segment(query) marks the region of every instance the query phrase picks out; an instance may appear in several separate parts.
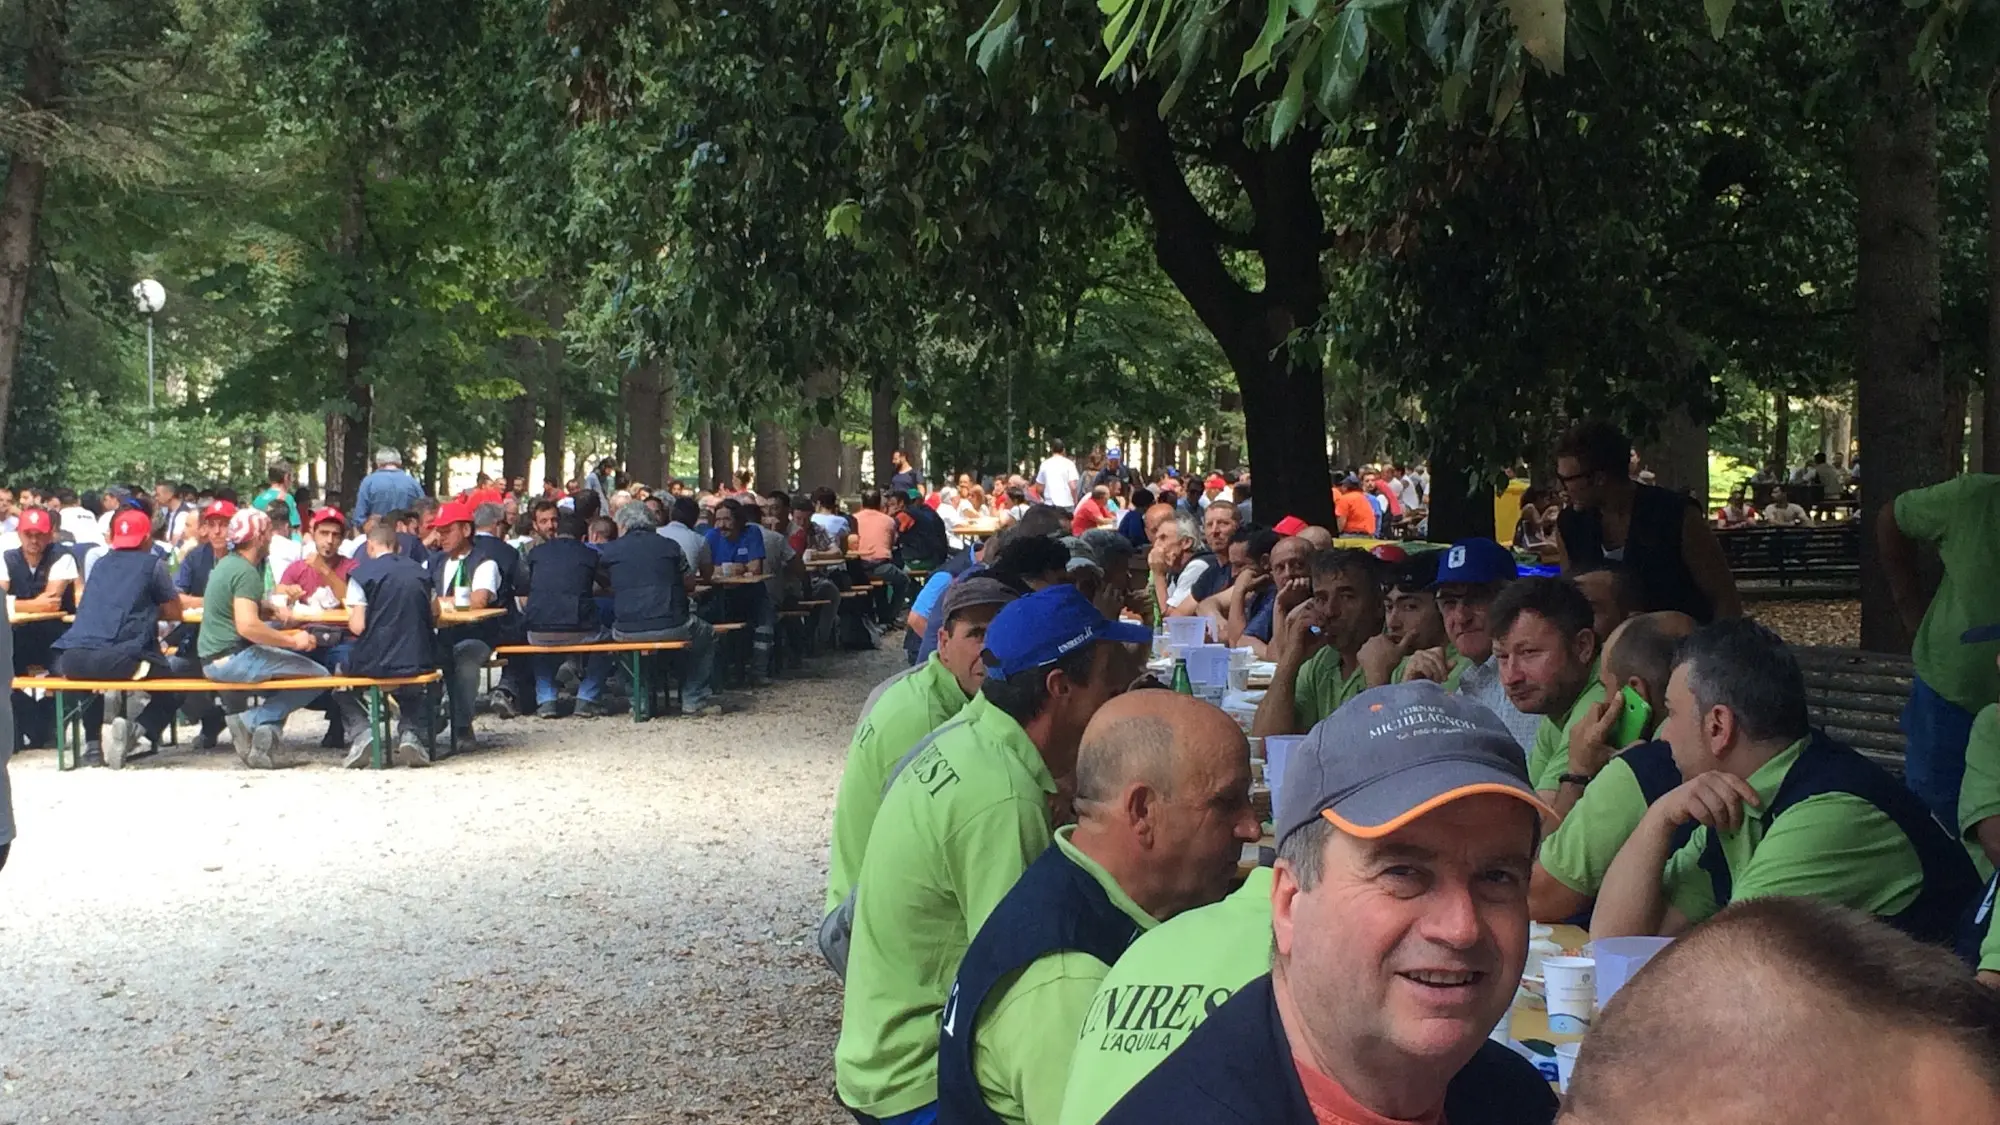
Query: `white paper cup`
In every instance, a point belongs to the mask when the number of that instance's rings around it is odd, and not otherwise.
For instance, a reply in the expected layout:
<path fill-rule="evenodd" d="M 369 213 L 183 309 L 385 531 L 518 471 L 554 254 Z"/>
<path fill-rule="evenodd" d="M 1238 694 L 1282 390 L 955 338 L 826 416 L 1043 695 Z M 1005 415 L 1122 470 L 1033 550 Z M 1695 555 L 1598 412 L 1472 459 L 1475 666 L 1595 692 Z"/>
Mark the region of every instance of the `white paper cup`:
<path fill-rule="evenodd" d="M 1206 641 L 1207 621 L 1206 617 L 1169 617 L 1164 623 L 1172 654 L 1185 655 L 1186 651 L 1202 645 Z"/>
<path fill-rule="evenodd" d="M 1303 736 L 1289 735 L 1268 735 L 1263 740 L 1265 759 L 1265 782 L 1271 793 L 1273 811 L 1279 808 L 1280 795 L 1288 760 L 1294 748 L 1304 740 Z"/>
<path fill-rule="evenodd" d="M 1593 942 L 1590 955 L 1598 962 L 1594 998 L 1600 1011 L 1615 993 L 1622 987 L 1652 958 L 1672 942 L 1672 938 L 1634 936 L 1601 939 Z"/>
<path fill-rule="evenodd" d="M 1531 941 L 1528 947 L 1526 962 L 1524 968 L 1524 976 L 1542 976 L 1545 960 L 1550 957 L 1558 957 L 1563 955 L 1563 948 L 1552 940 L 1540 939 Z"/>
<path fill-rule="evenodd" d="M 1556 956 L 1544 958 L 1542 965 L 1550 1031 L 1558 1034 L 1573 1035 L 1587 1031 L 1595 1011 L 1595 985 L 1596 963 L 1592 958 Z"/>
<path fill-rule="evenodd" d="M 269 600 L 272 607 L 278 609 L 283 609 L 288 607 L 290 603 L 290 599 L 289 595 L 279 592 L 274 592 L 269 595 Z"/>
<path fill-rule="evenodd" d="M 1567 1093 L 1576 1060 L 1581 1046 L 1580 1042 L 1570 1042 L 1556 1045 L 1554 1049 L 1556 1058 L 1558 1075 L 1557 1079 L 1559 1092 Z"/>

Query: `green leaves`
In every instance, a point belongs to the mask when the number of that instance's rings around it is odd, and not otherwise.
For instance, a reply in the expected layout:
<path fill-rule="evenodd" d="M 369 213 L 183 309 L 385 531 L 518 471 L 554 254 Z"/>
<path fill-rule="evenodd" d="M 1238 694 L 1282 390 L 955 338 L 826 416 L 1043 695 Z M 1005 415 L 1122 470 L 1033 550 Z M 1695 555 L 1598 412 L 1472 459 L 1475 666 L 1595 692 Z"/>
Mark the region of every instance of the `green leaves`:
<path fill-rule="evenodd" d="M 1319 109 L 1331 119 L 1343 119 L 1350 111 L 1366 64 L 1369 40 L 1369 27 L 1366 8 L 1362 4 L 1350 2 L 1341 11 L 1327 37 L 1321 53 L 1325 58 L 1318 98 Z"/>
<path fill-rule="evenodd" d="M 1712 36 L 1719 40 L 1725 33 L 1734 8 L 1736 0 L 1704 0 L 1704 5 Z"/>
<path fill-rule="evenodd" d="M 1552 73 L 1561 75 L 1564 67 L 1566 20 L 1565 0 L 1505 0 L 1513 28 L 1522 48 Z"/>
<path fill-rule="evenodd" d="M 1237 76 L 1237 82 L 1263 70 L 1270 64 L 1272 53 L 1285 33 L 1287 16 L 1290 10 L 1289 0 L 1264 0 L 1267 9 L 1263 26 L 1258 37 L 1243 57 Z"/>

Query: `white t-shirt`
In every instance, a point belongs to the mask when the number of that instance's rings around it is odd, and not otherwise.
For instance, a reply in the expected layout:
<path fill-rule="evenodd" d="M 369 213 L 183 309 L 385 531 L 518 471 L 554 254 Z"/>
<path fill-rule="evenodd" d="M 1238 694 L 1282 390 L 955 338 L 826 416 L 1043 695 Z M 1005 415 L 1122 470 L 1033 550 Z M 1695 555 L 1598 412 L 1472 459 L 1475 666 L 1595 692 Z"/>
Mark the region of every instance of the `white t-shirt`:
<path fill-rule="evenodd" d="M 1169 586 L 1167 603 L 1169 608 L 1176 608 L 1185 603 L 1192 595 L 1194 587 L 1211 565 L 1209 556 L 1198 556 L 1189 562 L 1173 580 Z"/>
<path fill-rule="evenodd" d="M 50 583 L 61 582 L 73 582 L 79 579 L 79 572 L 76 560 L 71 550 L 64 550 L 59 558 L 52 564 L 46 581 Z M 9 577 L 5 567 L 0 567 L 0 590 L 10 589 Z M 52 544 L 50 550 L 56 549 Z"/>
<path fill-rule="evenodd" d="M 93 516 L 83 507 L 69 507 L 61 510 L 58 522 L 59 530 L 69 532 L 78 543 L 102 544 L 106 538 L 104 529 L 100 527 L 98 517 Z"/>
<path fill-rule="evenodd" d="M 1062 508 L 1074 508 L 1077 502 L 1077 492 L 1080 476 L 1074 462 L 1060 454 L 1053 454 L 1041 464 L 1036 479 L 1043 487 L 1044 502 Z"/>
<path fill-rule="evenodd" d="M 1772 525 L 1783 527 L 1803 525 L 1809 522 L 1806 511 L 1798 505 L 1789 501 L 1783 505 L 1775 504 L 1767 506 L 1762 513 L 1766 522 Z"/>
<path fill-rule="evenodd" d="M 282 575 L 289 566 L 304 556 L 306 548 L 303 543 L 288 536 L 274 534 L 269 542 L 268 559 L 272 575 Z"/>
<path fill-rule="evenodd" d="M 499 593 L 500 577 L 497 563 L 491 559 L 481 560 L 474 570 L 469 585 L 470 590 L 482 590 L 495 595 Z M 445 581 L 437 588 L 448 591 L 456 585 L 459 572 L 469 557 L 446 561 L 444 573 Z"/>
<path fill-rule="evenodd" d="M 1400 506 L 1406 512 L 1423 506 L 1417 485 L 1409 476 L 1394 479 L 1391 483 Z"/>

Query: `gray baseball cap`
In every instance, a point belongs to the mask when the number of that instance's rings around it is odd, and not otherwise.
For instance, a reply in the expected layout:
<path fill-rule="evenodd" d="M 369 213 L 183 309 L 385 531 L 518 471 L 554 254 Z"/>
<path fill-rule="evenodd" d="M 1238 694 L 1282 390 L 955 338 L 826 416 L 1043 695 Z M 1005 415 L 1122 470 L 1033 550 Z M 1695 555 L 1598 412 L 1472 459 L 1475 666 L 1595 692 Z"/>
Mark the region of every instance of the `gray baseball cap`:
<path fill-rule="evenodd" d="M 1293 832 L 1322 816 L 1344 833 L 1365 838 L 1383 837 L 1442 805 L 1463 797 L 1492 793 L 1517 797 L 1548 817 L 1554 814 L 1537 796 L 1527 772 L 1525 755 L 1500 721 L 1488 708 L 1428 681 L 1415 681 L 1366 690 L 1319 723 L 1292 752 L 1281 786 L 1274 827 L 1280 844 Z"/>
<path fill-rule="evenodd" d="M 963 610 L 985 605 L 1006 605 L 1020 596 L 1018 591 L 997 579 L 981 575 L 973 575 L 959 578 L 951 582 L 940 600 L 936 618 L 941 623 L 948 623 L 953 615 Z"/>

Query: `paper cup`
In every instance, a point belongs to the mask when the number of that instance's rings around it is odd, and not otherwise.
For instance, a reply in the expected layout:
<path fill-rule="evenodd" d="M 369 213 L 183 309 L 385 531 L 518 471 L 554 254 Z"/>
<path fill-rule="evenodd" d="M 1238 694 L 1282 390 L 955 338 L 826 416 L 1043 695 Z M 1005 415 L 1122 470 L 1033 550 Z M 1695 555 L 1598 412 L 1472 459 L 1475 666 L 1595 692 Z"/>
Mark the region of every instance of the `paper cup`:
<path fill-rule="evenodd" d="M 1287 763 L 1294 748 L 1303 740 L 1303 736 L 1291 735 L 1268 735 L 1263 740 L 1265 759 L 1265 782 L 1271 793 L 1273 810 L 1280 808 L 1280 795 Z"/>
<path fill-rule="evenodd" d="M 1187 655 L 1188 651 L 1205 643 L 1208 623 L 1205 617 L 1169 617 L 1164 622 L 1172 654 L 1178 656 Z"/>
<path fill-rule="evenodd" d="M 1556 1045 L 1554 1049 L 1557 1066 L 1557 1079 L 1559 1092 L 1567 1094 L 1575 1063 L 1581 1046 L 1580 1042 L 1570 1042 Z"/>
<path fill-rule="evenodd" d="M 1549 1026 L 1552 1033 L 1568 1035 L 1581 1034 L 1587 1030 L 1595 1012 L 1595 985 L 1596 963 L 1592 958 L 1556 956 L 1544 958 L 1542 965 Z"/>
<path fill-rule="evenodd" d="M 278 609 L 283 609 L 288 607 L 291 599 L 287 594 L 276 592 L 269 594 L 269 601 L 272 607 Z"/>
<path fill-rule="evenodd" d="M 1591 943 L 1591 956 L 1596 962 L 1594 1001 L 1599 1010 L 1651 959 L 1672 942 L 1672 938 L 1634 936 L 1599 939 Z"/>
<path fill-rule="evenodd" d="M 1543 966 L 1546 958 L 1563 956 L 1564 952 L 1560 945 L 1551 940 L 1542 939 L 1530 941 L 1523 976 L 1543 976 Z"/>

